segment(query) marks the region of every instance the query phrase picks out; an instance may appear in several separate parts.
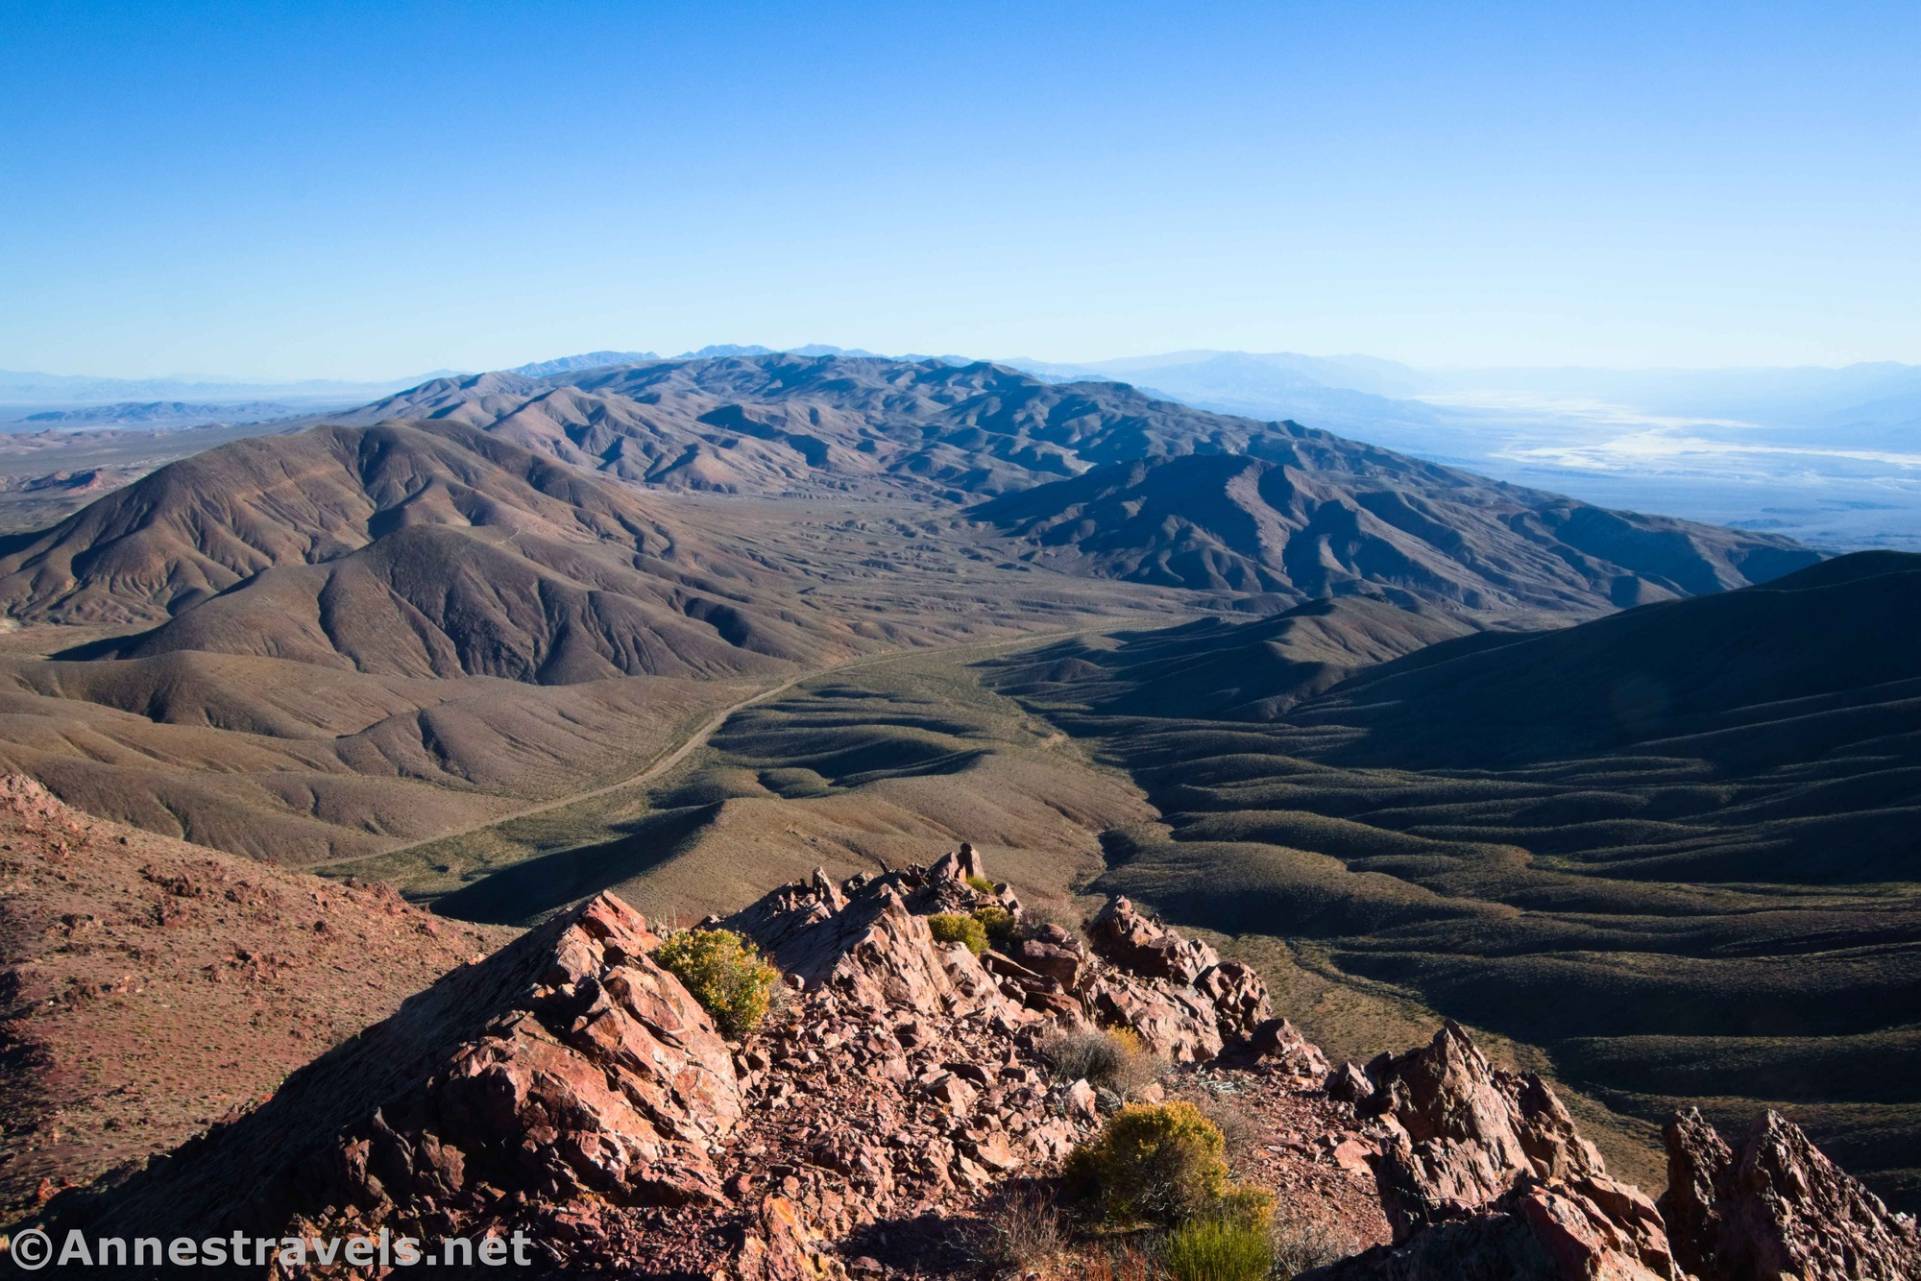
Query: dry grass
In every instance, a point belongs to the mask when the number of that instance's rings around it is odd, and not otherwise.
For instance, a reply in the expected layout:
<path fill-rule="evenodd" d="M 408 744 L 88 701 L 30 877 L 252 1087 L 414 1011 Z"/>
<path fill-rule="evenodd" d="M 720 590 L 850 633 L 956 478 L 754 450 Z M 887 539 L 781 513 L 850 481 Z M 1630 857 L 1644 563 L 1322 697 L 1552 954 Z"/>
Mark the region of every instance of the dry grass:
<path fill-rule="evenodd" d="M 1045 1272 L 1065 1255 L 1070 1236 L 1051 1194 L 1039 1187 L 1023 1187 L 1006 1194 L 985 1214 L 980 1231 L 978 1253 L 981 1262 L 993 1270 L 1024 1275 L 1031 1272 Z"/>
<path fill-rule="evenodd" d="M 1269 1242 L 1272 1258 L 1272 1276 L 1278 1281 L 1289 1281 L 1298 1274 L 1347 1258 L 1359 1250 L 1354 1241 L 1325 1222 L 1293 1216 L 1283 1211 L 1276 1214 L 1269 1232 Z"/>
<path fill-rule="evenodd" d="M 1167 1064 L 1145 1048 L 1130 1030 L 1097 1028 L 1059 1031 L 1044 1038 L 1037 1049 L 1058 1080 L 1067 1083 L 1084 1079 L 1095 1087 L 1109 1089 L 1125 1098 L 1161 1076 Z"/>

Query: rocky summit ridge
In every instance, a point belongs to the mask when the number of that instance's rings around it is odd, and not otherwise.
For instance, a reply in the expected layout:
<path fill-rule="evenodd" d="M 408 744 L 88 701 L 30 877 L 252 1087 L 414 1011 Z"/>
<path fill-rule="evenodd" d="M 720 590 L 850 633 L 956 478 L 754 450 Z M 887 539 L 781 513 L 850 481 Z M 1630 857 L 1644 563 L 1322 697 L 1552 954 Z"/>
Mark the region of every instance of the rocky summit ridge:
<path fill-rule="evenodd" d="M 661 941 L 637 911 L 605 893 L 440 979 L 384 1020 L 292 1075 L 268 1101 L 113 1186 L 59 1196 L 44 1221 L 131 1237 L 190 1222 L 203 1232 L 465 1236 L 525 1231 L 537 1241 L 541 1274 L 756 1280 L 987 1275 L 979 1235 L 1012 1200 L 1053 1188 L 1066 1158 L 1124 1104 L 1120 1092 L 1062 1072 L 1049 1040 L 1077 1028 L 1125 1029 L 1159 1060 L 1158 1078 L 1126 1085 L 1135 1100 L 1237 1098 L 1253 1134 L 1235 1172 L 1278 1193 L 1288 1215 L 1315 1221 L 1348 1257 L 1299 1274 L 1320 1281 L 1461 1277 L 1550 1281 L 1736 1281 L 1789 1274 L 1807 1281 L 1897 1281 L 1921 1276 L 1921 1238 L 1775 1113 L 1732 1147 L 1694 1113 L 1669 1126 L 1671 1185 L 1659 1201 L 1614 1179 L 1546 1083 L 1493 1065 L 1452 1022 L 1412 1051 L 1336 1066 L 1274 1010 L 1261 976 L 1117 898 L 1079 930 L 1032 913 L 963 846 L 931 865 L 785 885 L 721 922 L 753 939 L 781 971 L 783 999 L 757 1031 L 731 1042 L 680 980 L 653 958 Z M 938 939 L 931 918 L 989 910 L 1013 925 L 982 951 Z M 1029 1276 L 1095 1275 L 1070 1242 Z"/>

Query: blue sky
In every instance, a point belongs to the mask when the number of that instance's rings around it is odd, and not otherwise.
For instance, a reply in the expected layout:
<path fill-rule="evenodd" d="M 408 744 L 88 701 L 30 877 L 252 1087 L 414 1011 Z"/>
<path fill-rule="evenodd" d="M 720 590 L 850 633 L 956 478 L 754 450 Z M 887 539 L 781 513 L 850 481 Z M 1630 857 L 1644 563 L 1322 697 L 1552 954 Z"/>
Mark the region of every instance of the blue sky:
<path fill-rule="evenodd" d="M 724 340 L 1082 359 L 1191 347 L 1371 353 L 1423 363 L 1709 365 L 1921 359 L 1921 5 L 961 5 L 56 4 L 6 0 L 0 12 L 0 368 L 117 375 L 394 376 L 436 367 L 484 368 L 601 346 L 678 350 Z"/>

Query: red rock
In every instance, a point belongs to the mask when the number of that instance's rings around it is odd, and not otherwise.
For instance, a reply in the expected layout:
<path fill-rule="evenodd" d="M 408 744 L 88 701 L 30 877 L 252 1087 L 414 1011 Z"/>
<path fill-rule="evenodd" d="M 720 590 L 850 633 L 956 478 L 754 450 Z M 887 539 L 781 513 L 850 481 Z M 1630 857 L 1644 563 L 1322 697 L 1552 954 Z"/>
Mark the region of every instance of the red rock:
<path fill-rule="evenodd" d="M 1085 951 L 1070 937 L 1066 944 L 1043 938 L 1032 938 L 1022 941 L 1015 950 L 1014 958 L 1024 966 L 1057 982 L 1063 989 L 1072 990 L 1077 986 L 1086 967 L 1088 959 Z"/>
<path fill-rule="evenodd" d="M 1272 1018 L 1269 996 L 1264 982 L 1252 968 L 1234 960 L 1211 966 L 1194 980 L 1194 987 L 1214 1004 L 1223 1038 L 1233 1039 L 1250 1035 Z"/>
<path fill-rule="evenodd" d="M 1409 1238 L 1300 1275 L 1297 1281 L 1685 1281 L 1667 1250 L 1658 1215 L 1643 1194 L 1601 1177 L 1530 1185 L 1462 1218 L 1428 1226 Z"/>
<path fill-rule="evenodd" d="M 522 936 L 480 965 L 457 970 L 378 1025 L 292 1076 L 266 1104 L 127 1182 L 106 1212 L 108 1222 L 132 1230 L 169 1223 L 278 1229 L 294 1218 L 325 1219 L 339 1206 L 363 1226 L 408 1222 L 430 1210 L 449 1224 L 479 1232 L 534 1196 L 551 1208 L 578 1201 L 611 1206 L 658 1206 L 726 1200 L 711 1152 L 741 1119 L 743 1101 L 730 1052 L 699 1003 L 648 955 L 658 941 L 633 909 L 605 895 Z"/>
<path fill-rule="evenodd" d="M 1160 987 L 1131 975 L 1109 972 L 1091 981 L 1085 993 L 1086 1004 L 1097 1021 L 1107 1026 L 1127 1028 L 1136 1033 L 1147 1048 L 1177 1062 L 1202 1062 L 1218 1055 L 1223 1045 L 1212 1006 L 1189 988 Z"/>
<path fill-rule="evenodd" d="M 1765 1112 L 1735 1150 L 1694 1110 L 1674 1116 L 1666 1128 L 1670 1184 L 1660 1203 L 1678 1260 L 1706 1281 L 1794 1275 L 1804 1281 L 1910 1281 L 1921 1276 L 1921 1240 L 1912 1221 L 1894 1216 L 1877 1197 L 1818 1150 L 1796 1126 L 1774 1111 Z"/>
<path fill-rule="evenodd" d="M 1173 979 L 1184 984 L 1192 984 L 1202 973 L 1219 963 L 1218 955 L 1204 943 L 1186 939 L 1140 911 L 1124 896 L 1111 899 L 1088 926 L 1097 950 L 1122 967 L 1144 977 Z"/>
<path fill-rule="evenodd" d="M 1392 1122 L 1377 1167 L 1385 1207 L 1398 1242 L 1426 1224 L 1466 1217 L 1526 1181 L 1605 1175 L 1600 1155 L 1579 1135 L 1564 1108 L 1540 1078 L 1492 1068 L 1460 1027 L 1449 1021 L 1427 1047 L 1375 1060 L 1366 1071 L 1377 1088 L 1360 1107 L 1361 1114 Z"/>
<path fill-rule="evenodd" d="M 754 1220 L 734 1256 L 715 1275 L 716 1281 L 835 1281 L 849 1274 L 817 1232 L 807 1226 L 789 1198 L 773 1195 L 762 1200 Z"/>
<path fill-rule="evenodd" d="M 1359 1103 L 1371 1095 L 1374 1086 L 1359 1066 L 1348 1060 L 1331 1070 L 1324 1081 L 1324 1089 L 1333 1098 L 1350 1103 Z"/>
<path fill-rule="evenodd" d="M 1247 1039 L 1247 1048 L 1261 1063 L 1298 1076 L 1325 1078 L 1328 1072 L 1327 1060 L 1321 1050 L 1310 1042 L 1285 1018 L 1266 1020 L 1254 1029 Z"/>

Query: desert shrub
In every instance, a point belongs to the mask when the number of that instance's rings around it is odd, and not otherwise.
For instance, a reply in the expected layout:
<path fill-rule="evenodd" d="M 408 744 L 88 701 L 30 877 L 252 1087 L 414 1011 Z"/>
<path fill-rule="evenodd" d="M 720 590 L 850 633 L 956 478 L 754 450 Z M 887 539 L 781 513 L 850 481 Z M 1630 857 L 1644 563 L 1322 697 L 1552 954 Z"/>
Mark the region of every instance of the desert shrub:
<path fill-rule="evenodd" d="M 1160 1076 L 1163 1066 L 1157 1057 L 1145 1049 L 1137 1035 L 1128 1029 L 1082 1029 L 1056 1032 L 1043 1039 L 1037 1048 L 1057 1079 L 1066 1083 L 1083 1078 L 1096 1087 L 1110 1089 L 1125 1097 Z"/>
<path fill-rule="evenodd" d="M 1270 1244 L 1274 1260 L 1270 1273 L 1274 1281 L 1290 1281 L 1299 1274 L 1328 1265 L 1355 1254 L 1361 1248 L 1355 1241 L 1318 1220 L 1299 1219 L 1283 1214 L 1274 1219 L 1270 1232 Z"/>
<path fill-rule="evenodd" d="M 1274 1218 L 1275 1196 L 1266 1189 L 1247 1183 L 1231 1184 L 1219 1203 L 1216 1213 L 1220 1220 L 1232 1226 L 1244 1227 L 1268 1235 Z"/>
<path fill-rule="evenodd" d="M 1058 926 L 1072 933 L 1078 933 L 1081 922 L 1046 904 L 1025 904 L 1016 928 L 1016 939 L 1023 939 L 1036 937 L 1049 926 Z"/>
<path fill-rule="evenodd" d="M 654 953 L 655 961 L 678 978 L 708 1012 L 724 1035 L 736 1040 L 755 1029 L 769 1010 L 779 979 L 778 970 L 764 961 L 755 945 L 734 931 L 719 929 L 680 930 L 666 938 Z"/>
<path fill-rule="evenodd" d="M 1101 1221 L 1110 1226 L 1126 1226 L 1145 1222 L 1172 1226 L 1208 1216 L 1218 1217 L 1231 1189 L 1221 1132 L 1190 1103 L 1179 1101 L 1150 1105 L 1128 1105 L 1108 1118 L 1098 1138 L 1074 1151 L 1066 1167 L 1069 1184 L 1091 1198 Z"/>
<path fill-rule="evenodd" d="M 966 884 L 979 893 L 992 896 L 996 893 L 995 883 L 983 875 L 975 874 L 965 877 Z"/>
<path fill-rule="evenodd" d="M 945 943 L 959 942 L 965 945 L 970 952 L 977 956 L 986 950 L 988 943 L 987 933 L 983 925 L 973 916 L 955 913 L 942 913 L 928 917 L 928 924 L 935 940 Z"/>
<path fill-rule="evenodd" d="M 1042 1271 L 1065 1251 L 1068 1241 L 1067 1230 L 1051 1197 L 1036 1187 L 1012 1191 L 993 1205 L 985 1215 L 979 1235 L 979 1259 L 998 1272 L 1025 1273 Z"/>
<path fill-rule="evenodd" d="M 988 939 L 995 948 L 1002 951 L 1009 951 L 1015 936 L 1015 917 L 1005 908 L 998 905 L 989 905 L 976 909 L 972 914 L 974 919 L 981 924 Z"/>
<path fill-rule="evenodd" d="M 1226 1219 L 1206 1218 L 1179 1225 L 1168 1234 L 1162 1246 L 1161 1263 L 1171 1281 L 1267 1281 L 1275 1259 L 1264 1227 Z"/>

